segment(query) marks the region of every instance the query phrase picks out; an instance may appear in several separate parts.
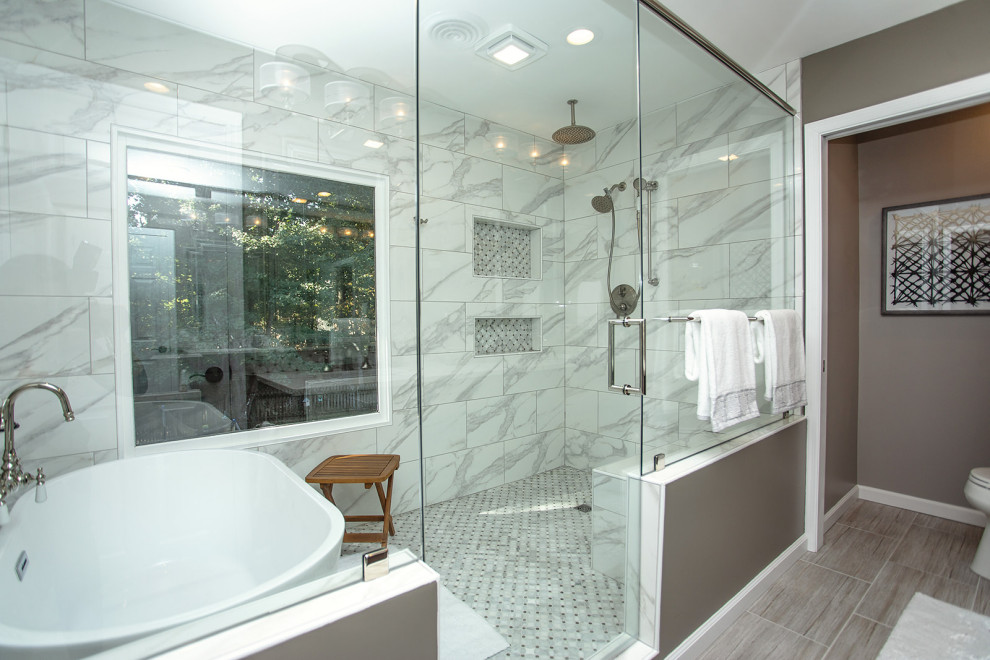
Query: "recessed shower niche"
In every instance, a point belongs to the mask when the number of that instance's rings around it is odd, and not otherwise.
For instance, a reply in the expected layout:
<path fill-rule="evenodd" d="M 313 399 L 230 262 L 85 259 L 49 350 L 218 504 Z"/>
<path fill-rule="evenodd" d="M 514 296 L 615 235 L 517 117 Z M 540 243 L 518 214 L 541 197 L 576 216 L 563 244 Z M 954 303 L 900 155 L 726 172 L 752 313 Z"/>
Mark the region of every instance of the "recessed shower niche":
<path fill-rule="evenodd" d="M 504 317 L 476 317 L 474 321 L 474 343 L 476 356 L 500 355 L 531 352 L 539 352 L 541 348 L 541 318 L 517 317 L 510 318 Z"/>
<path fill-rule="evenodd" d="M 510 223 L 475 217 L 473 229 L 473 271 L 475 276 L 482 277 L 525 279 L 541 279 L 541 233 L 539 228 L 529 225 Z"/>

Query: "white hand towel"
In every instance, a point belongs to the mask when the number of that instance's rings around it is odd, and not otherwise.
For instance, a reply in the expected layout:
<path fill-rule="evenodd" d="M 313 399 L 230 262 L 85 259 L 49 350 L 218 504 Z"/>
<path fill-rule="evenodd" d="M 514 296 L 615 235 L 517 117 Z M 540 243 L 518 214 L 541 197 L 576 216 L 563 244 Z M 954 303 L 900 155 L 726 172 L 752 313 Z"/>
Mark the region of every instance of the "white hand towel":
<path fill-rule="evenodd" d="M 764 323 L 755 323 L 753 329 L 755 348 L 755 363 L 764 362 L 766 392 L 764 397 L 772 402 L 772 413 L 781 413 L 807 404 L 805 354 L 801 316 L 795 310 L 760 310 L 755 316 Z"/>
<path fill-rule="evenodd" d="M 719 432 L 732 425 L 758 416 L 752 337 L 746 315 L 739 311 L 716 309 L 691 312 L 692 317 L 701 319 L 701 323 L 687 322 L 686 329 L 685 375 L 688 380 L 698 380 L 698 419 L 711 420 L 712 431 Z"/>

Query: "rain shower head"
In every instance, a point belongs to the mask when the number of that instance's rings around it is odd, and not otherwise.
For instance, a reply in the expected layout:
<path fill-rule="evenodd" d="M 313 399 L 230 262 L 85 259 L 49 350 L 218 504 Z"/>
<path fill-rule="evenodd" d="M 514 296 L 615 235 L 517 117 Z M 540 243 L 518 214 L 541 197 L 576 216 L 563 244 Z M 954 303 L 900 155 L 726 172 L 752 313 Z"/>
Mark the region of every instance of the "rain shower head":
<path fill-rule="evenodd" d="M 563 127 L 554 132 L 551 137 L 553 141 L 561 144 L 570 145 L 586 143 L 595 137 L 595 131 L 588 127 L 576 124 L 575 111 L 576 99 L 572 99 L 567 101 L 571 109 L 571 125 Z"/>

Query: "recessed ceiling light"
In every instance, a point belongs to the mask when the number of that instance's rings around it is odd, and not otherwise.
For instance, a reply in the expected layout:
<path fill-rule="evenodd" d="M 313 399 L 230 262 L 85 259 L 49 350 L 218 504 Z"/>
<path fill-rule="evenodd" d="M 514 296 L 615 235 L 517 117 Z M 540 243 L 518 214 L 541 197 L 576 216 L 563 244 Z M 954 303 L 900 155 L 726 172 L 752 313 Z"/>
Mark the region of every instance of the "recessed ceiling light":
<path fill-rule="evenodd" d="M 728 161 L 732 161 L 735 160 L 739 158 L 736 154 L 730 154 L 728 155 L 721 156 L 717 159 L 724 162 Z"/>
<path fill-rule="evenodd" d="M 566 37 L 567 43 L 578 46 L 580 45 L 584 45 L 591 42 L 595 37 L 594 32 L 586 28 L 578 28 L 569 33 Z"/>
<path fill-rule="evenodd" d="M 373 149 L 377 149 L 383 146 L 385 144 L 379 140 L 369 139 L 364 142 L 364 146 Z"/>
<path fill-rule="evenodd" d="M 162 94 L 167 93 L 171 91 L 169 87 L 159 82 L 153 81 L 149 81 L 144 83 L 144 88 L 148 90 L 153 92 Z"/>
<path fill-rule="evenodd" d="M 548 46 L 532 35 L 511 26 L 507 26 L 482 43 L 476 50 L 477 54 L 506 68 L 514 70 L 527 65 L 543 56 L 547 52 Z"/>

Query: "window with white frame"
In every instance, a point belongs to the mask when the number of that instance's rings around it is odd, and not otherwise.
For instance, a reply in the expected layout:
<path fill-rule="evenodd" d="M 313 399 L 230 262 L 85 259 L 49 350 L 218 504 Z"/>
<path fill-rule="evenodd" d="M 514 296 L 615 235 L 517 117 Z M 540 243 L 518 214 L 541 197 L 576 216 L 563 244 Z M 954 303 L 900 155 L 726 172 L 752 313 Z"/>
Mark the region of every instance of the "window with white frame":
<path fill-rule="evenodd" d="M 115 144 L 115 245 L 118 255 L 117 296 L 118 373 L 129 365 L 130 386 L 118 390 L 119 421 L 125 430 L 133 424 L 133 446 L 141 447 L 181 441 L 182 446 L 245 446 L 377 425 L 388 422 L 386 262 L 387 177 L 217 149 L 120 133 Z"/>

